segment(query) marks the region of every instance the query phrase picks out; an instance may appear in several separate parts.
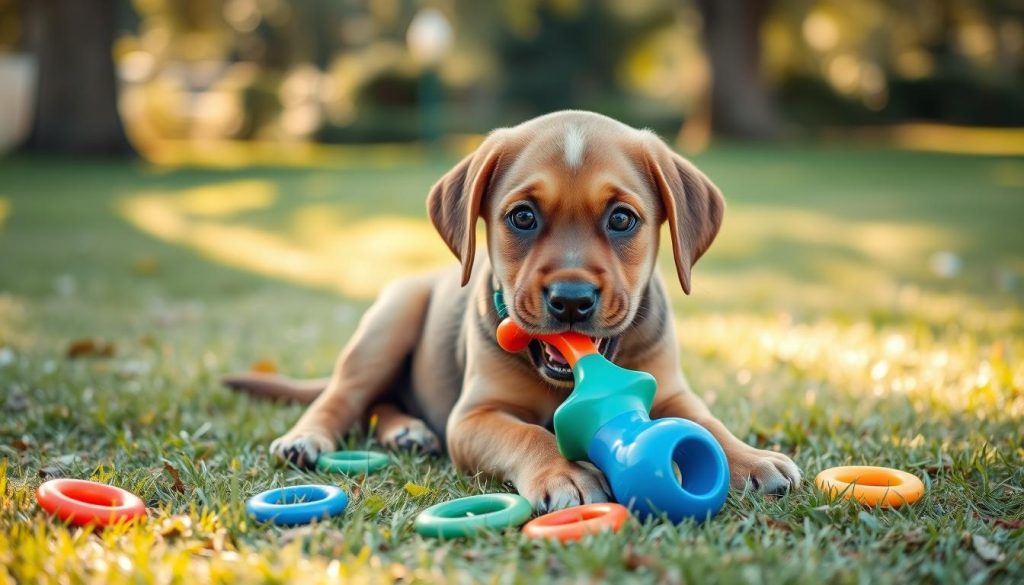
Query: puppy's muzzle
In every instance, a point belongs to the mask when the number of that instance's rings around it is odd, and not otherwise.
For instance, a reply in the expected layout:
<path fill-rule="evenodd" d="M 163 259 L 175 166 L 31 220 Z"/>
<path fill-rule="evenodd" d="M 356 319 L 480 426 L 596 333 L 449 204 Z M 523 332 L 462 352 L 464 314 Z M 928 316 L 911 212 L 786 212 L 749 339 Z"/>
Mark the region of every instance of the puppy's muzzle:
<path fill-rule="evenodd" d="M 578 281 L 556 281 L 543 290 L 545 303 L 548 313 L 558 321 L 569 325 L 582 323 L 588 321 L 596 312 L 599 301 L 599 293 L 597 287 L 590 283 Z"/>

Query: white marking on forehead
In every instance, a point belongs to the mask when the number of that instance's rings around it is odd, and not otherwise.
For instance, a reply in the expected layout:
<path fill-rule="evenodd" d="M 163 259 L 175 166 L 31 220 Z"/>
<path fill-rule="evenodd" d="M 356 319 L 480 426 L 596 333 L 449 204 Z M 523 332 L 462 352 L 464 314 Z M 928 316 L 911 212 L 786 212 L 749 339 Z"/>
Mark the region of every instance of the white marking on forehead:
<path fill-rule="evenodd" d="M 572 125 L 567 128 L 564 140 L 564 159 L 566 164 L 573 170 L 579 169 L 582 164 L 586 147 L 584 134 L 579 127 Z"/>
<path fill-rule="evenodd" d="M 568 268 L 575 268 L 582 267 L 583 263 L 583 256 L 580 250 L 574 248 L 572 249 L 567 249 L 563 255 L 563 267 Z"/>

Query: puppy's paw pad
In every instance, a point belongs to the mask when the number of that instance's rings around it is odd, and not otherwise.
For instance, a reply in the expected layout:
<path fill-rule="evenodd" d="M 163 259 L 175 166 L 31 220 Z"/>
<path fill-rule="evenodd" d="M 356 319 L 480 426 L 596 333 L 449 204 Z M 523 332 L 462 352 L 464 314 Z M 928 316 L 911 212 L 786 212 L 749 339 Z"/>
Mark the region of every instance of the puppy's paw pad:
<path fill-rule="evenodd" d="M 271 453 L 280 460 L 303 467 L 310 467 L 314 465 L 320 454 L 331 451 L 334 447 L 334 441 L 319 433 L 308 431 L 292 431 L 274 441 L 270 447 Z"/>
<path fill-rule="evenodd" d="M 801 472 L 794 462 L 787 456 L 777 452 L 762 450 L 746 447 L 740 454 L 730 457 L 731 479 L 732 486 L 737 489 L 743 489 L 748 486 L 756 491 L 768 494 L 782 494 L 799 486 L 801 481 Z"/>
<path fill-rule="evenodd" d="M 542 513 L 583 504 L 608 501 L 608 488 L 603 476 L 596 468 L 567 462 L 561 464 L 547 467 L 520 484 L 517 484 L 518 491 L 531 502 L 535 510 Z"/>

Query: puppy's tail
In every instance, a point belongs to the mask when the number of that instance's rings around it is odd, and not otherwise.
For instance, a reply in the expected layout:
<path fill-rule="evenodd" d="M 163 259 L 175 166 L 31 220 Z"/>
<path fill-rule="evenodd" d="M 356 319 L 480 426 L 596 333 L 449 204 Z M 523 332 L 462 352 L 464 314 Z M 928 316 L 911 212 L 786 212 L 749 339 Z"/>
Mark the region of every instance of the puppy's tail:
<path fill-rule="evenodd" d="M 261 398 L 306 404 L 312 403 L 326 387 L 330 378 L 302 380 L 296 380 L 276 374 L 258 373 L 243 373 L 225 376 L 222 381 L 225 386 L 235 390 L 245 392 L 253 396 Z"/>

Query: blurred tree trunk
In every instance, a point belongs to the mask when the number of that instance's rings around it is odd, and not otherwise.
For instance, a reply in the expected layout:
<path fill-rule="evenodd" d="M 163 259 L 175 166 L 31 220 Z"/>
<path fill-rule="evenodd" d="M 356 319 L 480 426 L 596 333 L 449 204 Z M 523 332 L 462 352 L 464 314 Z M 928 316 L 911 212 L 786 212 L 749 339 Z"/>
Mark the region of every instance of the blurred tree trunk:
<path fill-rule="evenodd" d="M 25 0 L 28 47 L 37 59 L 39 75 L 33 130 L 25 147 L 33 150 L 69 153 L 128 153 L 132 150 L 126 138 L 117 108 L 117 92 L 112 50 L 115 31 L 116 0 Z"/>
<path fill-rule="evenodd" d="M 715 133 L 732 137 L 750 139 L 770 139 L 777 135 L 780 125 L 778 111 L 760 73 L 760 30 L 763 19 L 769 8 L 770 0 L 696 0 L 704 21 L 704 40 L 711 69 L 711 88 L 710 105 L 711 127 Z"/>

